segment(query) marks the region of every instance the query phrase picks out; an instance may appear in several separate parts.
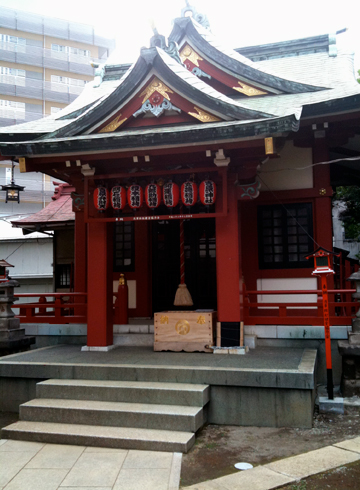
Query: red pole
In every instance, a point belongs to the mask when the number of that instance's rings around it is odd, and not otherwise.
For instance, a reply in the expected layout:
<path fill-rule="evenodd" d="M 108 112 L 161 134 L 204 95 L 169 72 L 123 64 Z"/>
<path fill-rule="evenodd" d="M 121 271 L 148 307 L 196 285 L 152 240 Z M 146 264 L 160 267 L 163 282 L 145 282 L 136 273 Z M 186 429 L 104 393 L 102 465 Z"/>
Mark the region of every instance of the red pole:
<path fill-rule="evenodd" d="M 329 308 L 328 298 L 327 281 L 327 277 L 324 273 L 321 277 L 321 284 L 323 299 L 323 315 L 324 319 L 325 341 L 326 364 L 327 372 L 327 383 L 328 399 L 334 399 L 333 392 L 333 383 L 332 368 L 331 345 L 330 327 Z"/>
<path fill-rule="evenodd" d="M 184 220 L 180 218 L 180 284 L 185 284 L 185 259 L 184 240 Z"/>

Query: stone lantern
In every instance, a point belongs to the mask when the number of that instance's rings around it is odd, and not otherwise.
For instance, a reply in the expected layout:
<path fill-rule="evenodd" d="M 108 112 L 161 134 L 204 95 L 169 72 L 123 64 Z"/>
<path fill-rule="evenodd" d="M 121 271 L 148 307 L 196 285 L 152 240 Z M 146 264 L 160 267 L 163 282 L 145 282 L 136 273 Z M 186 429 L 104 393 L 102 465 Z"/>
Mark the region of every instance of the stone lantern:
<path fill-rule="evenodd" d="M 345 397 L 360 396 L 360 309 L 359 309 L 352 320 L 352 331 L 348 332 L 348 340 L 338 342 L 338 346 L 339 352 L 342 357 L 342 368 L 341 387 L 342 395 Z M 360 302 L 360 271 L 359 271 L 352 274 L 347 280 L 355 282 L 356 292 L 352 294 L 353 298 Z"/>
<path fill-rule="evenodd" d="M 31 337 L 25 336 L 25 329 L 20 327 L 20 322 L 19 318 L 16 318 L 12 308 L 13 304 L 19 298 L 14 298 L 14 288 L 19 287 L 19 283 L 9 277 L 7 268 L 13 266 L 4 260 L 0 260 L 0 355 L 5 355 L 16 352 L 26 350 L 30 347 L 30 345 L 35 343 L 35 338 Z"/>

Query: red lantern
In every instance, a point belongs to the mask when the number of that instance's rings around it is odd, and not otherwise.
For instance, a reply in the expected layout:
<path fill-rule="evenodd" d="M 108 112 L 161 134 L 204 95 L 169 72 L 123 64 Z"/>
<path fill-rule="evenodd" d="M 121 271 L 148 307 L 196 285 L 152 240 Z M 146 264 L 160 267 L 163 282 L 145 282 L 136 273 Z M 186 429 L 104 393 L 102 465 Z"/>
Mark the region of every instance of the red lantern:
<path fill-rule="evenodd" d="M 163 197 L 164 203 L 167 207 L 171 208 L 176 207 L 179 201 L 179 189 L 178 185 L 172 182 L 167 182 L 163 187 Z"/>
<path fill-rule="evenodd" d="M 95 189 L 93 197 L 94 197 L 94 205 L 97 210 L 101 212 L 105 211 L 108 208 L 109 204 L 109 192 L 105 187 L 101 186 Z"/>
<path fill-rule="evenodd" d="M 159 185 L 155 183 L 151 183 L 146 186 L 145 191 L 145 198 L 147 206 L 151 209 L 154 209 L 158 207 L 161 203 L 161 190 Z"/>
<path fill-rule="evenodd" d="M 194 205 L 195 203 L 196 205 L 198 193 L 197 186 L 194 182 L 190 181 L 187 181 L 182 184 L 181 189 L 181 199 L 184 205 L 189 207 Z"/>
<path fill-rule="evenodd" d="M 139 209 L 141 206 L 143 202 L 143 191 L 140 185 L 134 184 L 129 187 L 129 188 L 127 192 L 127 198 L 129 206 L 133 209 Z"/>
<path fill-rule="evenodd" d="M 216 185 L 213 181 L 209 180 L 206 180 L 200 183 L 199 189 L 200 199 L 203 205 L 209 206 L 215 203 L 216 199 Z"/>
<path fill-rule="evenodd" d="M 120 186 L 114 186 L 111 190 L 110 195 L 110 199 L 112 207 L 115 210 L 123 210 L 126 204 L 126 190 L 124 187 Z"/>

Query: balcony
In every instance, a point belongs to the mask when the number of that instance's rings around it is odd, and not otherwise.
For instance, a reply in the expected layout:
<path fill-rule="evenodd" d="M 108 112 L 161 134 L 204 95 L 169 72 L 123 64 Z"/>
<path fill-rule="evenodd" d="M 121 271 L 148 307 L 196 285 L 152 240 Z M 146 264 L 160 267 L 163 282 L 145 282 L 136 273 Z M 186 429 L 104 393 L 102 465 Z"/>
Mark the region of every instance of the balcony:
<path fill-rule="evenodd" d="M 46 48 L 35 46 L 18 44 L 10 42 L 0 42 L 0 61 L 5 61 L 15 63 L 41 67 L 68 72 L 94 76 L 94 70 L 90 63 L 93 61 L 97 63 L 102 63 L 105 61 L 85 56 L 56 51 Z"/>
<path fill-rule="evenodd" d="M 61 83 L 33 79 L 25 77 L 9 75 L 0 75 L 0 99 L 2 95 L 21 97 L 69 104 L 78 97 L 82 91 L 83 87 Z"/>
<path fill-rule="evenodd" d="M 115 46 L 114 40 L 99 36 L 91 25 L 77 23 L 55 18 L 44 17 L 40 15 L 28 12 L 20 11 L 1 7 L 1 11 L 0 26 L 11 29 L 64 39 L 85 43 L 107 48 L 112 51 Z"/>

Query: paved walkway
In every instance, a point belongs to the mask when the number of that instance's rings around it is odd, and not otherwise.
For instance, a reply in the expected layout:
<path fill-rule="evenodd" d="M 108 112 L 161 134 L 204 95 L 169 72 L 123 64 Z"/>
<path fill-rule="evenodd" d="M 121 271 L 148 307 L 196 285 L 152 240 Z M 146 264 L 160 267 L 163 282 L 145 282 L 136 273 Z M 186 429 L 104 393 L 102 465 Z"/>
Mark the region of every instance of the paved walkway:
<path fill-rule="evenodd" d="M 257 490 L 271 490 L 295 482 L 312 475 L 325 472 L 332 469 L 360 460 L 360 437 L 345 441 L 326 447 L 306 453 L 284 459 L 248 470 L 213 480 L 186 487 L 186 490 L 242 490 L 246 489 Z"/>
<path fill-rule="evenodd" d="M 133 490 L 178 490 L 180 478 L 181 460 L 182 454 L 176 453 L 113 449 L 65 445 L 47 444 L 32 442 L 5 440 L 0 440 L 0 490 Z"/>
<path fill-rule="evenodd" d="M 0 490 L 179 490 L 181 464 L 181 453 L 173 453 L 62 445 L 6 440 L 0 440 Z M 247 488 L 254 490 L 271 490 L 332 469 L 360 460 L 360 437 L 281 460 L 238 473 L 186 487 L 186 490 L 243 490 Z"/>

